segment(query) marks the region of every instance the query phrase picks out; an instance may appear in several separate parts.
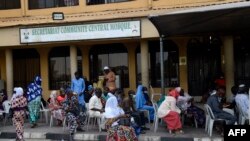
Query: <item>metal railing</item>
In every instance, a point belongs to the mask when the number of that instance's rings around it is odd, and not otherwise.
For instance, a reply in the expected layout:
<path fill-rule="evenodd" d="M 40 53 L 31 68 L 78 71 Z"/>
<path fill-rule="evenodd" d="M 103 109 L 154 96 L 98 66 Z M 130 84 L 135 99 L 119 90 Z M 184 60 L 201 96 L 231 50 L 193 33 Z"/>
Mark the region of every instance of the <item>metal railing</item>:
<path fill-rule="evenodd" d="M 29 9 L 41 9 L 48 8 L 61 7 L 74 6 L 79 5 L 79 0 L 29 0 L 28 5 L 29 5 Z"/>
<path fill-rule="evenodd" d="M 125 2 L 132 1 L 130 0 L 86 0 L 87 4 L 87 5 L 91 5 L 104 4 L 112 3 Z"/>
<path fill-rule="evenodd" d="M 20 0 L 0 0 L 0 10 L 15 9 L 20 9 L 21 7 Z"/>

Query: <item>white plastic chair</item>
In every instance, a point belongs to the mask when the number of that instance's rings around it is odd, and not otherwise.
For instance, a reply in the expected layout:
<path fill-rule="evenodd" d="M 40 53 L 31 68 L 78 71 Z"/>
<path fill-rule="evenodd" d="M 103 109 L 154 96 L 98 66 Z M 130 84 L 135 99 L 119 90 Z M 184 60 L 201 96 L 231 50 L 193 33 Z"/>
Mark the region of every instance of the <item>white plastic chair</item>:
<path fill-rule="evenodd" d="M 215 121 L 227 121 L 224 119 L 215 118 L 215 117 L 209 105 L 208 104 L 204 104 L 206 114 L 207 112 L 209 117 L 208 120 L 208 133 L 210 137 L 212 136 L 213 126 Z"/>
<path fill-rule="evenodd" d="M 209 132 L 209 124 L 208 126 L 209 122 L 210 118 L 209 120 L 210 117 L 207 110 L 206 111 L 206 107 L 204 111 L 205 111 L 206 122 L 205 120 L 205 131 L 208 132 Z M 204 106 L 205 108 L 205 105 Z"/>
<path fill-rule="evenodd" d="M 157 103 L 153 103 L 154 111 L 155 111 L 154 122 L 154 132 L 156 132 L 158 128 L 159 120 L 159 118 L 157 114 L 158 112 L 158 107 Z"/>
<path fill-rule="evenodd" d="M 49 116 L 48 118 L 50 110 L 50 109 L 44 107 L 43 103 L 41 101 L 41 105 L 40 112 L 43 113 L 44 113 L 46 124 L 48 124 L 48 122 Z M 41 117 L 42 117 L 42 116 L 41 115 Z"/>
<path fill-rule="evenodd" d="M 159 93 L 155 93 L 154 90 L 150 84 L 150 87 L 151 99 L 152 102 L 155 102 L 154 97 L 156 96 L 161 97 L 161 94 Z"/>
<path fill-rule="evenodd" d="M 99 132 L 101 132 L 101 118 L 100 117 L 92 116 L 89 115 L 89 105 L 86 105 L 87 117 L 88 118 L 87 121 L 87 131 L 88 131 L 90 123 L 92 123 L 93 126 L 95 126 L 96 121 L 98 126 Z"/>

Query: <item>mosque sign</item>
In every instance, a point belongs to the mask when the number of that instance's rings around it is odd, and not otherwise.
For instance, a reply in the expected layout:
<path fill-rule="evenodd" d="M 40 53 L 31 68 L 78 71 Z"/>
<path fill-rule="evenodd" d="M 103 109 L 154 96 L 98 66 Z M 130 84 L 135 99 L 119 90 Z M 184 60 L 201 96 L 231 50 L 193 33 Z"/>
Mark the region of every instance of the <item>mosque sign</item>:
<path fill-rule="evenodd" d="M 26 28 L 20 28 L 20 42 L 23 43 L 33 43 L 52 42 L 69 41 L 86 40 L 99 39 L 120 38 L 127 38 L 140 37 L 141 35 L 141 25 L 140 21 L 123 21 L 119 22 L 106 23 L 90 24 L 79 24 L 75 25 L 55 26 L 40 27 Z"/>

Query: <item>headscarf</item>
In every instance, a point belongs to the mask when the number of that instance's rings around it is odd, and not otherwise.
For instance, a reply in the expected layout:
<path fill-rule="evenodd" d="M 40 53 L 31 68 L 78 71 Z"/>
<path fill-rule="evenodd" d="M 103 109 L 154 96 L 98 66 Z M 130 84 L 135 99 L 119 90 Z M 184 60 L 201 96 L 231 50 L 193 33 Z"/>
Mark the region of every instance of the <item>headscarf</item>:
<path fill-rule="evenodd" d="M 93 86 L 91 85 L 88 86 L 88 91 L 92 91 L 93 90 Z"/>
<path fill-rule="evenodd" d="M 104 114 L 105 118 L 115 118 L 125 113 L 124 112 L 118 105 L 118 102 L 116 97 L 114 96 L 113 96 L 109 98 L 106 103 L 105 108 L 105 112 Z"/>
<path fill-rule="evenodd" d="M 20 96 L 23 96 L 23 89 L 20 87 L 15 87 L 14 90 L 13 97 L 12 95 L 11 101 Z"/>
<path fill-rule="evenodd" d="M 108 96 L 111 97 L 115 97 L 115 95 L 114 95 L 110 92 L 108 92 Z"/>
<path fill-rule="evenodd" d="M 57 95 L 57 91 L 55 90 L 53 90 L 50 95 L 50 99 L 51 101 L 49 102 L 54 104 L 56 101 Z"/>
<path fill-rule="evenodd" d="M 146 103 L 146 102 L 142 89 L 143 91 L 143 86 L 141 85 L 139 85 L 137 89 L 135 101 L 136 101 L 136 109 L 139 109 L 143 107 L 143 105 L 147 104 Z"/>
<path fill-rule="evenodd" d="M 31 83 L 28 87 L 27 95 L 28 97 L 28 102 L 29 102 L 37 98 L 37 97 L 42 95 L 42 91 L 41 84 L 42 80 L 40 76 L 36 76 L 33 83 Z"/>
<path fill-rule="evenodd" d="M 171 96 L 175 98 L 176 100 L 178 98 L 179 94 L 178 90 L 179 90 L 179 87 L 177 87 L 178 89 L 176 89 L 176 88 L 172 90 L 169 92 L 169 96 Z"/>
<path fill-rule="evenodd" d="M 36 76 L 34 80 L 34 83 L 39 86 L 41 87 L 41 84 L 42 80 L 40 76 Z"/>

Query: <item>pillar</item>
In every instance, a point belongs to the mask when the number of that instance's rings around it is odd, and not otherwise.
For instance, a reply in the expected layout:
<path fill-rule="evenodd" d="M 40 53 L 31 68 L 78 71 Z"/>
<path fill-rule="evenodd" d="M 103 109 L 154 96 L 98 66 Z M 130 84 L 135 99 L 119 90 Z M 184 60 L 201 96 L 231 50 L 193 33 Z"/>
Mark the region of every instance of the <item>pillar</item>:
<path fill-rule="evenodd" d="M 74 74 L 77 70 L 77 50 L 76 46 L 72 46 L 74 45 L 70 46 L 70 64 L 71 78 L 72 80 L 74 78 Z"/>
<path fill-rule="evenodd" d="M 148 89 L 149 85 L 149 58 L 148 49 L 148 45 L 147 41 L 143 40 L 141 42 L 141 69 L 142 85 L 146 86 Z"/>
<path fill-rule="evenodd" d="M 6 58 L 6 90 L 8 97 L 8 99 L 10 99 L 12 95 L 13 89 L 13 58 L 12 49 L 7 49 L 5 50 Z"/>
<path fill-rule="evenodd" d="M 83 68 L 82 69 L 83 73 L 82 71 L 83 76 L 86 76 L 89 81 L 90 79 L 89 75 L 90 77 L 89 66 L 90 68 L 89 61 L 89 51 L 91 47 L 92 46 L 85 46 L 81 49 L 82 55 L 82 66 Z"/>
<path fill-rule="evenodd" d="M 43 97 L 44 99 L 48 99 L 50 95 L 49 84 L 49 62 L 48 60 L 49 56 L 50 48 L 37 48 L 38 54 L 39 52 L 40 60 L 40 75 L 42 79 L 42 84 L 41 84 L 43 91 Z"/>
<path fill-rule="evenodd" d="M 138 78 L 135 76 L 137 76 L 136 71 L 137 62 L 136 61 L 136 47 L 139 45 L 136 43 L 129 43 L 125 44 L 127 48 L 128 52 L 128 60 L 129 76 L 129 88 L 133 90 L 136 90 L 136 79 L 134 78 Z"/>
<path fill-rule="evenodd" d="M 233 48 L 233 37 L 231 36 L 226 36 L 225 38 L 224 36 L 223 43 L 224 47 L 225 63 L 225 75 L 226 91 L 226 97 L 229 97 L 231 94 L 231 88 L 234 84 L 234 58 L 233 53 L 234 55 Z"/>

